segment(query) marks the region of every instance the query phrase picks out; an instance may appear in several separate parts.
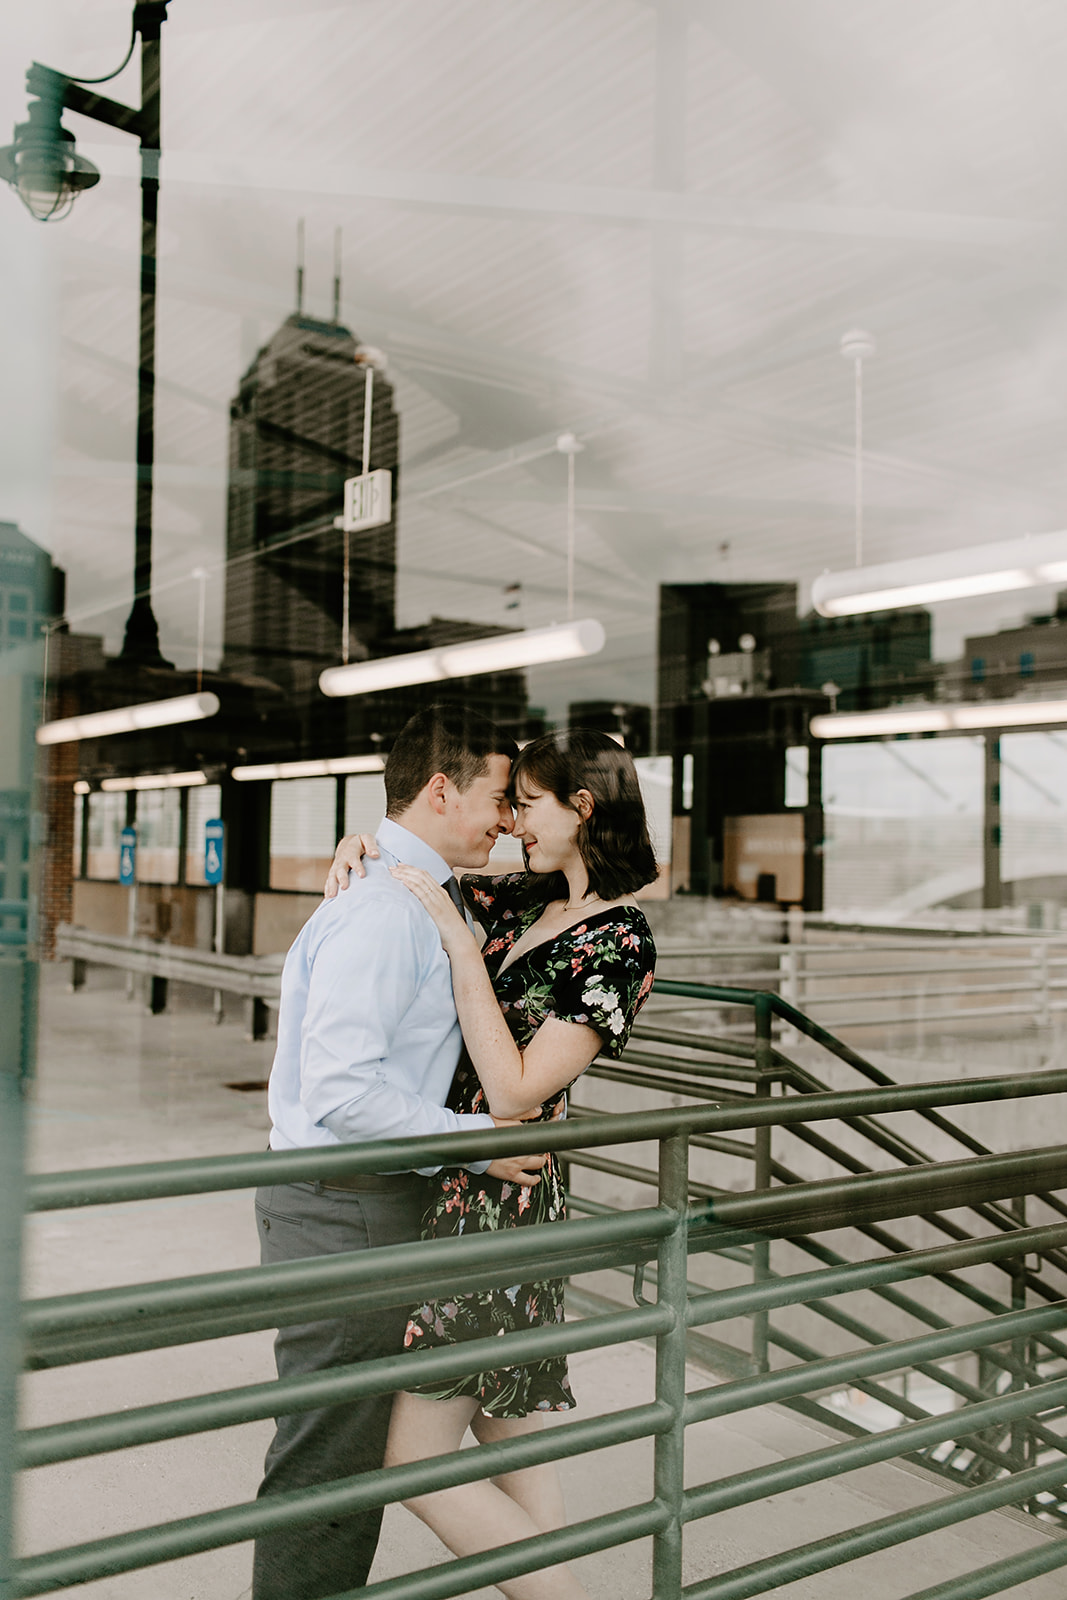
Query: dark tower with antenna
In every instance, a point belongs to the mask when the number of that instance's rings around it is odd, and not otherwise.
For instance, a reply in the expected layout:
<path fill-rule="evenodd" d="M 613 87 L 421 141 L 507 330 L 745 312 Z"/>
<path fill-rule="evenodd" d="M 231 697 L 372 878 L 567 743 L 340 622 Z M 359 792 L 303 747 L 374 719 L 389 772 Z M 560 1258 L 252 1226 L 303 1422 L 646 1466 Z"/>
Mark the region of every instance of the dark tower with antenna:
<path fill-rule="evenodd" d="M 231 407 L 224 646 L 224 668 L 240 676 L 265 678 L 296 698 L 313 693 L 323 667 L 340 663 L 343 625 L 343 536 L 333 525 L 342 508 L 344 480 L 367 470 L 387 467 L 394 474 L 393 519 L 386 525 L 353 537 L 350 612 L 350 660 L 380 654 L 394 627 L 396 563 L 395 489 L 400 435 L 390 384 L 378 373 L 373 388 L 370 461 L 363 462 L 365 375 L 356 358 L 359 340 L 340 321 L 341 275 L 340 232 L 335 237 L 332 322 L 305 314 L 304 229 L 299 226 L 295 309 L 258 353 L 242 379 Z"/>

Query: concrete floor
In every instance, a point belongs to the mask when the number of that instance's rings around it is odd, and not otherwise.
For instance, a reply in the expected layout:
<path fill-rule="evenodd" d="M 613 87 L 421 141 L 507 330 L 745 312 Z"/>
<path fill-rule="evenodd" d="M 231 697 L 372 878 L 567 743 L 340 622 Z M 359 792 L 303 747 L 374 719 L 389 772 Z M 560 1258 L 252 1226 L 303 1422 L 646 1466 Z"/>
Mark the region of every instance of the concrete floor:
<path fill-rule="evenodd" d="M 238 1014 L 215 1027 L 203 994 L 175 992 L 170 1012 L 157 1018 L 126 998 L 122 979 L 97 968 L 77 996 L 65 991 L 66 972 L 54 967 L 44 971 L 39 1079 L 32 1111 L 30 1163 L 37 1170 L 58 1170 L 263 1148 L 267 1128 L 264 1092 L 227 1087 L 266 1079 L 273 1046 L 245 1040 Z M 254 1495 L 271 1426 L 263 1423 L 26 1473 L 20 1500 L 23 1548 L 33 1552 L 242 1501 Z M 258 1249 L 249 1195 L 236 1193 L 36 1216 L 27 1225 L 27 1294 L 44 1295 L 248 1265 Z M 881 1465 L 692 1525 L 686 1532 L 686 1583 L 945 1494 L 944 1486 L 923 1472 Z M 271 1334 L 264 1333 L 30 1375 L 25 1382 L 24 1422 L 37 1424 L 272 1378 Z M 793 1600 L 891 1600 L 1054 1536 L 1018 1513 L 1001 1513 L 774 1592 Z M 819 1448 L 828 1434 L 781 1409 L 764 1408 L 688 1430 L 687 1477 L 692 1484 Z M 251 1552 L 246 1544 L 66 1591 L 89 1600 L 247 1600 Z M 565 1490 L 575 1520 L 646 1500 L 651 1494 L 652 1444 L 645 1442 L 563 1464 Z M 653 1396 L 653 1353 L 641 1345 L 582 1355 L 572 1361 L 573 1386 L 585 1415 L 645 1402 Z M 581 1579 L 598 1600 L 644 1600 L 650 1589 L 648 1540 L 579 1562 Z M 435 1538 L 401 1508 L 388 1508 L 373 1580 L 449 1559 Z M 1064 1600 L 1067 1569 L 1005 1591 L 1021 1600 Z M 712 1380 L 694 1369 L 689 1386 L 701 1388 Z"/>

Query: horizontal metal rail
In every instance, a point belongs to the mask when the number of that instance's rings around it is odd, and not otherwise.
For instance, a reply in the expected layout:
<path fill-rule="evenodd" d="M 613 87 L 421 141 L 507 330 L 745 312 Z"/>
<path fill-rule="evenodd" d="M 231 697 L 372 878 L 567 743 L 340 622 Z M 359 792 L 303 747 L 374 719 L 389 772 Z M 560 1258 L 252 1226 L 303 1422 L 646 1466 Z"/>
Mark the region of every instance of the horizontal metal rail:
<path fill-rule="evenodd" d="M 986 1597 L 1000 1595 L 1019 1584 L 1054 1571 L 1067 1564 L 1067 1542 L 1050 1537 L 1046 1543 L 1028 1551 L 1019 1552 L 995 1562 L 977 1572 L 971 1572 L 915 1592 L 904 1600 L 982 1600 Z"/>
<path fill-rule="evenodd" d="M 720 978 L 737 986 L 748 981 L 779 993 L 806 1012 L 833 1016 L 835 1028 L 924 1029 L 929 1026 L 1022 1018 L 1046 1024 L 1067 1007 L 1067 947 L 1061 937 L 1009 935 L 960 943 L 933 930 L 926 937 L 850 944 L 798 942 L 675 948 L 660 952 L 660 970 L 664 973 L 688 962 L 705 971 L 711 964 Z M 747 959 L 750 967 L 742 972 L 736 963 Z M 661 999 L 666 993 L 662 980 L 657 986 Z"/>
<path fill-rule="evenodd" d="M 277 998 L 280 991 L 281 961 L 277 956 L 234 956 L 151 940 L 142 936 L 107 935 L 65 924 L 56 929 L 56 953 L 60 958 L 80 960 L 213 988 L 219 988 L 243 995 Z"/>
<path fill-rule="evenodd" d="M 279 1319 L 306 1322 L 350 1306 L 370 1310 L 483 1286 L 512 1283 L 519 1268 L 524 1280 L 645 1260 L 670 1227 L 670 1215 L 658 1209 L 526 1228 L 516 1240 L 506 1234 L 435 1241 L 432 1269 L 420 1243 L 343 1255 L 28 1301 L 23 1319 L 27 1358 L 33 1366 L 51 1366 L 279 1325 Z M 1054 1177 L 1067 1184 L 1067 1145 L 1015 1156 L 983 1158 L 785 1187 L 751 1194 L 719 1196 L 704 1203 L 690 1218 L 690 1245 L 748 1242 L 765 1234 L 787 1237 L 921 1212 L 972 1200 L 1024 1193 Z"/>
<path fill-rule="evenodd" d="M 466 1342 L 459 1347 L 407 1353 L 285 1379 L 24 1430 L 19 1441 L 19 1464 L 26 1469 L 273 1417 L 282 1412 L 301 1412 L 344 1403 L 367 1395 L 392 1392 L 413 1378 L 412 1360 L 418 1360 L 420 1381 L 446 1380 L 498 1366 L 502 1348 L 496 1338 Z M 652 1337 L 674 1320 L 666 1306 L 649 1306 L 572 1323 L 515 1332 L 507 1337 L 508 1364 L 526 1363 Z"/>
<path fill-rule="evenodd" d="M 1063 1304 L 1017 1312 L 971 1324 L 963 1324 L 838 1355 L 803 1361 L 798 1365 L 739 1379 L 691 1393 L 684 1402 L 687 1423 L 709 1420 L 765 1404 L 787 1401 L 798 1395 L 815 1393 L 855 1383 L 867 1376 L 907 1370 L 918 1363 L 965 1354 L 1017 1338 L 1063 1329 L 1067 1323 Z M 952 1413 L 960 1421 L 962 1412 Z"/>
<path fill-rule="evenodd" d="M 806 1303 L 815 1298 L 823 1299 L 891 1283 L 919 1279 L 949 1270 L 1041 1252 L 1048 1248 L 1067 1242 L 1067 1223 L 1048 1227 L 1023 1229 L 1016 1233 L 943 1246 L 777 1278 L 772 1281 L 690 1295 L 686 1314 L 690 1326 L 702 1325 L 766 1309 Z M 1067 1332 L 1067 1317 L 1060 1313 Z"/>
<path fill-rule="evenodd" d="M 210 1192 L 297 1181 L 325 1181 L 337 1175 L 400 1170 L 527 1153 L 530 1132 L 517 1128 L 458 1136 L 450 1134 L 323 1149 L 222 1156 L 33 1176 L 27 1182 L 27 1211 L 35 1212 Z M 722 1107 L 684 1108 L 538 1125 L 538 1147 L 550 1152 L 669 1137 L 672 1133 L 713 1132 L 790 1124 L 1067 1093 L 1067 1070 L 1057 1069 L 1035 1073 L 999 1075 L 972 1080 L 953 1079 L 918 1085 L 886 1084 L 874 1089 L 759 1101 Z M 783 1010 L 806 1022 L 787 1005 Z M 826 1031 L 811 1024 L 812 1035 Z"/>
<path fill-rule="evenodd" d="M 685 1586 L 681 1592 L 684 1600 L 745 1600 L 804 1577 L 809 1577 L 998 1509 L 1045 1490 L 1061 1487 L 1067 1472 L 1064 1462 L 1025 1470 L 996 1481 L 848 1530 L 751 1564 L 733 1572 Z M 1067 1564 L 1067 1541 L 1062 1542 L 1063 1560 Z"/>
<path fill-rule="evenodd" d="M 671 1224 L 669 1216 L 659 1209 L 523 1228 L 516 1239 L 507 1232 L 436 1241 L 430 1256 L 422 1242 L 170 1280 L 26 1301 L 23 1326 L 28 1363 L 35 1367 L 55 1366 L 328 1317 L 356 1307 L 371 1311 L 483 1287 L 504 1287 L 515 1282 L 518 1271 L 523 1281 L 600 1269 L 647 1258 Z"/>
<path fill-rule="evenodd" d="M 904 1424 L 882 1434 L 830 1446 L 790 1460 L 772 1463 L 687 1490 L 683 1515 L 689 1520 L 740 1506 L 771 1495 L 784 1493 L 825 1479 L 958 1437 L 962 1426 L 969 1431 L 1043 1411 L 1046 1401 L 1053 1406 L 1067 1398 L 1067 1379 L 1057 1379 L 970 1406 L 966 1410 Z M 1058 1464 L 1062 1481 L 1067 1479 L 1067 1458 Z M 1067 1452 L 1067 1439 L 1061 1447 Z"/>
<path fill-rule="evenodd" d="M 671 1424 L 674 1410 L 662 1402 L 653 1403 L 481 1447 L 477 1452 L 464 1451 L 381 1469 L 310 1489 L 292 1490 L 249 1503 L 162 1524 L 24 1560 L 17 1565 L 22 1594 L 42 1593 L 74 1583 L 81 1583 L 243 1541 L 278 1527 L 310 1526 L 382 1504 L 655 1435 Z"/>

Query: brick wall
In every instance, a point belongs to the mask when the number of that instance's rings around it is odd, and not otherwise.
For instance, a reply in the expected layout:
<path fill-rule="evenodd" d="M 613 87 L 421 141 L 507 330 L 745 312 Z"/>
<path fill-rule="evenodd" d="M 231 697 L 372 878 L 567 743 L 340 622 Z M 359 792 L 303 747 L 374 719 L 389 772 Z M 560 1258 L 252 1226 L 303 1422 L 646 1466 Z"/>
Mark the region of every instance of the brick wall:
<path fill-rule="evenodd" d="M 44 820 L 39 881 L 40 893 L 38 930 L 40 960 L 54 960 L 55 930 L 59 923 L 71 921 L 74 872 L 75 803 L 80 804 L 80 797 L 75 797 L 73 786 L 79 775 L 79 745 L 71 743 L 39 747 L 38 766 L 38 804 Z M 49 709 L 49 716 L 56 718 L 76 715 L 78 707 L 71 691 L 61 689 Z"/>

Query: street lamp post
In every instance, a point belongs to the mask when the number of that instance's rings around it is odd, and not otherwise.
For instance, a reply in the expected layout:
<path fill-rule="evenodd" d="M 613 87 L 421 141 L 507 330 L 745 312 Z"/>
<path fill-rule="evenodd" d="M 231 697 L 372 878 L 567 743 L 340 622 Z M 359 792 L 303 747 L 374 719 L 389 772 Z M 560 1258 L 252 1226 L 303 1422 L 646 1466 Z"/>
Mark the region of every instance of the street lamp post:
<path fill-rule="evenodd" d="M 104 79 L 76 80 L 34 62 L 27 73 L 27 91 L 38 98 L 30 103 L 28 122 L 16 127 L 14 144 L 0 150 L 0 176 L 14 188 L 34 217 L 45 222 L 66 215 L 78 193 L 100 181 L 97 170 L 74 150 L 74 137 L 60 126 L 63 111 L 67 109 L 136 136 L 140 141 L 142 218 L 137 419 L 134 595 L 120 659 L 139 666 L 169 666 L 160 653 L 158 627 L 151 605 L 157 247 L 161 112 L 161 30 L 170 0 L 138 0 L 133 9 L 131 45 L 122 65 Z M 89 84 L 106 82 L 124 70 L 140 37 L 141 45 L 141 106 L 135 109 L 97 93 Z"/>

